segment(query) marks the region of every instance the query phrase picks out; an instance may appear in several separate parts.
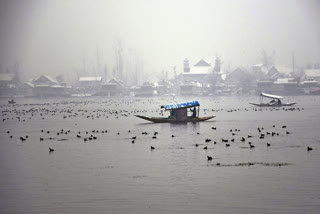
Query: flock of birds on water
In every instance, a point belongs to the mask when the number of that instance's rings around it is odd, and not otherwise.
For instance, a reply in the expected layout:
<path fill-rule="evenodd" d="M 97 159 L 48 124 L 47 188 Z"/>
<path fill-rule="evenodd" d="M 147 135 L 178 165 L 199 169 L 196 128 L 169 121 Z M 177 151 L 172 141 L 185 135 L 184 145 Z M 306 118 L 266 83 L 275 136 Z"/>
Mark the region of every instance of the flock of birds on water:
<path fill-rule="evenodd" d="M 163 117 L 164 113 L 163 110 L 140 110 L 134 105 L 138 103 L 139 107 L 143 107 L 154 100 L 121 100 L 120 102 L 118 101 L 107 101 L 103 102 L 89 101 L 74 101 L 38 104 L 17 104 L 1 105 L 1 118 L 3 124 L 15 122 L 22 123 L 34 120 L 47 120 L 59 118 L 63 120 L 77 118 L 92 119 L 90 120 L 101 119 L 117 119 L 125 117 L 133 117 L 133 115 L 138 113 L 143 114 L 157 114 Z M 262 140 L 268 137 L 275 137 L 281 135 L 289 135 L 291 134 L 286 125 L 279 127 L 272 125 L 272 127 L 256 127 L 256 135 L 241 134 L 240 128 L 237 128 L 228 130 L 230 134 L 230 138 L 222 138 L 218 139 L 206 138 L 203 142 L 194 144 L 195 148 L 208 150 L 209 146 L 223 143 L 226 148 L 231 147 L 234 142 L 248 143 L 240 148 L 246 148 L 253 149 L 256 147 L 252 139 L 257 138 Z M 98 134 L 108 134 L 111 130 L 100 130 L 72 131 L 68 129 L 62 128 L 56 131 L 40 129 L 41 135 L 38 141 L 53 140 L 63 141 L 70 139 L 70 134 L 74 138 L 80 139 L 84 142 L 98 140 Z M 272 108 L 230 109 L 202 109 L 204 114 L 215 112 L 220 112 L 224 111 L 229 113 L 243 111 L 303 111 L 305 108 L 276 108 Z M 5 130 L 10 139 L 17 137 L 23 142 L 27 140 L 30 136 L 13 136 L 14 130 Z M 146 136 L 150 136 L 151 139 L 157 139 L 159 134 L 158 130 L 150 133 L 143 130 L 140 134 Z M 140 137 L 135 134 L 129 138 L 133 145 Z M 112 133 L 117 136 L 121 135 L 120 131 L 113 131 Z M 158 149 L 152 144 L 149 149 L 152 151 Z M 49 146 L 49 152 L 52 153 L 56 150 Z M 307 146 L 306 150 L 310 152 L 314 148 Z M 207 155 L 207 160 L 211 161 L 214 157 Z M 272 143 L 266 142 L 264 146 L 270 147 Z M 95 108 L 90 108 L 91 104 L 96 104 Z M 127 130 L 127 135 L 131 134 L 132 130 Z M 217 130 L 217 127 L 211 127 L 212 131 Z M 171 134 L 171 138 L 178 137 Z M 201 135 L 198 131 L 196 134 Z M 126 109 L 122 108 L 126 105 Z M 100 108 L 97 108 L 97 103 Z M 5 125 L 0 127 L 6 127 Z"/>

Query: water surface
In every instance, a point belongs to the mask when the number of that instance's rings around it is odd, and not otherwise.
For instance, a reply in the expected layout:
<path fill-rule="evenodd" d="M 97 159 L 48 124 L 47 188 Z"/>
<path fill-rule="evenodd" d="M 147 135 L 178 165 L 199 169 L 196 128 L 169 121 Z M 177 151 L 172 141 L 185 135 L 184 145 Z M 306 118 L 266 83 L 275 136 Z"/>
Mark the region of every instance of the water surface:
<path fill-rule="evenodd" d="M 315 96 L 301 97 L 287 97 L 287 102 L 294 101 L 299 104 L 293 108 L 256 108 L 249 105 L 250 101 L 259 101 L 256 97 L 195 97 L 117 98 L 106 98 L 102 97 L 62 99 L 18 99 L 16 105 L 8 105 L 6 100 L 1 100 L 0 161 L 0 192 L 1 200 L 0 213 L 240 213 L 320 213 L 320 182 L 318 178 L 320 170 L 320 129 L 320 97 Z M 162 112 L 159 105 L 196 99 L 201 103 L 200 112 L 202 116 L 216 115 L 215 119 L 206 122 L 182 124 L 154 124 L 135 117 L 135 114 L 150 116 L 168 116 L 169 112 Z M 221 139 L 228 139 L 229 148 Z M 155 131 L 159 133 L 156 139 L 152 138 Z M 260 139 L 261 132 L 266 135 L 264 139 Z M 87 140 L 91 135 L 98 139 Z M 255 147 L 250 150 L 248 141 Z M 54 152 L 49 153 L 49 147 L 54 148 Z M 206 156 L 212 156 L 212 160 L 208 161 Z M 19 139 L 29 136 L 24 142 Z M 266 132 L 280 134 L 272 136 Z M 206 144 L 206 138 L 213 140 Z M 308 146 L 314 149 L 307 152 Z M 134 135 L 137 139 L 132 143 Z M 245 142 L 240 140 L 245 136 Z"/>

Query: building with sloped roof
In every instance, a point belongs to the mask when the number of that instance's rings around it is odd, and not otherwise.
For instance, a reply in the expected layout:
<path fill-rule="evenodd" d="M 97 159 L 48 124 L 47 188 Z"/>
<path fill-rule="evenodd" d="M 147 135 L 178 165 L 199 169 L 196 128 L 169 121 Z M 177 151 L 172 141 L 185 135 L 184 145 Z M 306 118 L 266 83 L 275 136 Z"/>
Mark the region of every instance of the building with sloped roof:
<path fill-rule="evenodd" d="M 128 93 L 128 91 L 124 85 L 119 81 L 113 78 L 107 83 L 103 83 L 101 84 L 101 88 L 99 92 L 96 94 L 103 96 L 117 96 L 124 95 Z"/>
<path fill-rule="evenodd" d="M 213 69 L 213 67 L 207 62 L 203 59 L 202 59 L 189 69 L 184 69 L 183 76 L 183 80 L 185 83 L 196 82 L 194 81 L 202 83 L 207 81 L 208 79 L 208 75 L 212 73 Z"/>
<path fill-rule="evenodd" d="M 292 68 L 285 67 L 281 66 L 272 66 L 268 71 L 267 75 L 270 81 L 275 81 L 279 78 L 285 78 L 292 77 L 293 75 Z"/>
<path fill-rule="evenodd" d="M 305 73 L 304 79 L 309 80 L 314 80 L 320 82 L 320 69 L 307 69 L 306 68 Z"/>
<path fill-rule="evenodd" d="M 0 96 L 3 97 L 10 97 L 16 95 L 17 91 L 17 86 L 18 88 L 19 82 L 17 76 L 13 73 L 6 72 L 4 73 L 0 73 Z"/>
<path fill-rule="evenodd" d="M 35 96 L 43 97 L 62 96 L 69 96 L 71 88 L 72 87 L 59 85 L 57 81 L 53 78 L 49 76 L 45 75 L 41 75 L 41 76 L 37 78 L 32 80 L 26 85 L 24 86 L 27 87 L 32 88 L 32 84 L 33 85 L 33 89 L 32 89 L 34 97 Z"/>
<path fill-rule="evenodd" d="M 268 78 L 273 81 L 277 80 L 280 76 L 280 72 L 273 66 L 268 70 L 267 74 Z"/>
<path fill-rule="evenodd" d="M 103 82 L 103 78 L 100 76 L 88 76 L 86 77 L 80 77 L 77 84 L 76 85 L 76 89 L 77 93 L 81 93 L 81 94 L 85 93 L 92 94 L 98 94 L 100 93 Z"/>
<path fill-rule="evenodd" d="M 41 76 L 37 78 L 32 80 L 31 82 L 35 87 L 40 86 L 49 86 L 58 85 L 57 81 L 51 77 L 46 75 L 41 75 Z"/>
<path fill-rule="evenodd" d="M 182 84 L 180 86 L 180 90 L 181 94 L 206 94 L 213 90 L 214 90 L 216 84 L 222 81 L 223 72 L 221 70 L 221 61 L 218 56 L 215 60 L 214 66 L 206 60 L 202 59 L 189 68 L 189 62 L 186 58 L 184 61 L 184 71 L 181 75 Z"/>

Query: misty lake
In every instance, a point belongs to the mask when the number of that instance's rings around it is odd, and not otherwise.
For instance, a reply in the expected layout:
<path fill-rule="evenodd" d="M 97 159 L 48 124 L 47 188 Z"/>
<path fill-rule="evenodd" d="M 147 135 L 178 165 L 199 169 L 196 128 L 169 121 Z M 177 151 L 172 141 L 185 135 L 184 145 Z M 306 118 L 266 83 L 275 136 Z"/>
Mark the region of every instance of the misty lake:
<path fill-rule="evenodd" d="M 258 108 L 251 106 L 248 102 L 258 102 L 259 97 L 189 97 L 117 98 L 98 97 L 41 99 L 29 98 L 17 98 L 15 105 L 10 105 L 6 99 L 1 99 L 0 162 L 0 192 L 1 200 L 0 213 L 176 213 L 320 213 L 320 182 L 319 178 L 320 166 L 320 96 L 295 96 L 284 98 L 289 102 L 297 102 L 296 106 L 280 108 Z M 142 120 L 133 115 L 156 116 L 168 116 L 169 112 L 162 112 L 160 106 L 168 103 L 196 100 L 200 102 L 200 116 L 217 115 L 214 119 L 205 122 L 181 124 L 156 124 Z M 49 147 L 55 150 L 49 153 Z M 312 151 L 307 151 L 307 147 L 311 147 Z M 154 132 L 159 132 L 154 139 Z M 213 157 L 208 162 L 207 156 Z M 266 137 L 261 138 L 262 132 Z M 228 139 L 227 143 L 221 139 Z"/>

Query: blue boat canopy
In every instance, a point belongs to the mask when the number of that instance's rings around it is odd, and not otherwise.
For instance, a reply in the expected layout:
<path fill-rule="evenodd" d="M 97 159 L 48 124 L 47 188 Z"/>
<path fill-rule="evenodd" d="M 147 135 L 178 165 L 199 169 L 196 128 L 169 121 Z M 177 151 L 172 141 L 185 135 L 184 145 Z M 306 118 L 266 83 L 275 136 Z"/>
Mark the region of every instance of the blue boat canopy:
<path fill-rule="evenodd" d="M 189 101 L 191 102 L 177 103 L 173 104 L 169 104 L 161 106 L 161 108 L 165 108 L 165 110 L 169 110 L 183 108 L 189 108 L 193 107 L 198 106 L 200 105 L 198 101 Z"/>

